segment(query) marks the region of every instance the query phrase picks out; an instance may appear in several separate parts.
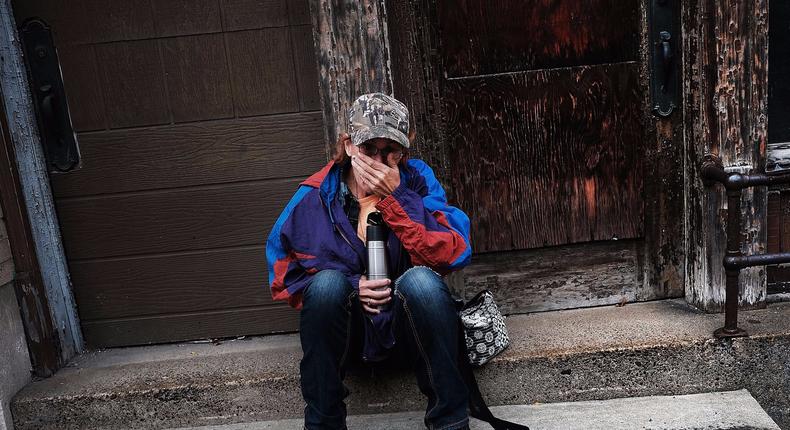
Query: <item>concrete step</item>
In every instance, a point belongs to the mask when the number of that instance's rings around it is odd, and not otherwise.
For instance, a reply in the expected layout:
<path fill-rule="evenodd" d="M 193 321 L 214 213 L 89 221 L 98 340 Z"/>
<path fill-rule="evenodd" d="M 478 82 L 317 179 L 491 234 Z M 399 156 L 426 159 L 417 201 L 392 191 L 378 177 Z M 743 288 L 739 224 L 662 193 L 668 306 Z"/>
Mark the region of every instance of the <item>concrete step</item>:
<path fill-rule="evenodd" d="M 568 402 L 545 404 L 497 406 L 491 409 L 497 417 L 526 425 L 533 430 L 633 430 L 638 429 L 671 430 L 713 429 L 728 430 L 779 430 L 779 426 L 768 415 L 746 389 L 736 391 L 674 396 L 656 396 L 594 401 Z M 351 416 L 348 420 L 349 429 L 382 430 L 403 430 L 424 429 L 421 412 L 400 413 Z M 302 430 L 304 421 L 298 419 L 289 419 L 214 426 L 182 428 L 176 430 Z M 473 419 L 470 426 L 473 430 L 483 430 L 492 428 L 486 423 Z"/>
<path fill-rule="evenodd" d="M 507 318 L 512 347 L 476 373 L 484 394 L 491 405 L 524 405 L 662 395 L 678 395 L 747 389 L 782 428 L 790 429 L 790 303 L 770 304 L 767 309 L 741 312 L 742 327 L 750 331 L 752 337 L 732 340 L 714 340 L 710 334 L 722 324 L 722 314 L 703 314 L 687 306 L 681 299 L 645 303 L 530 314 Z M 299 342 L 297 335 L 280 335 L 210 343 L 187 343 L 104 350 L 83 354 L 51 378 L 30 384 L 14 398 L 12 408 L 17 429 L 155 429 L 295 418 L 301 417 L 303 406 L 298 383 Z M 358 415 L 422 410 L 426 404 L 411 375 L 399 374 L 368 376 L 359 374 L 348 377 L 352 394 L 348 399 L 349 414 Z"/>

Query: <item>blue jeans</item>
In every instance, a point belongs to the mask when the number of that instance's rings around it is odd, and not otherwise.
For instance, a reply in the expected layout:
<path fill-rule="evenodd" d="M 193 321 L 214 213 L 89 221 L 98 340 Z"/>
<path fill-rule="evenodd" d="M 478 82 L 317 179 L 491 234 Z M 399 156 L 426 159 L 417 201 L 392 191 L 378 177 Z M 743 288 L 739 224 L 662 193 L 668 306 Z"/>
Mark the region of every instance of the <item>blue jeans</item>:
<path fill-rule="evenodd" d="M 405 272 L 395 283 L 393 299 L 396 342 L 394 354 L 405 357 L 411 361 L 416 372 L 419 389 L 429 398 L 424 422 L 429 429 L 468 429 L 468 392 L 457 366 L 458 358 L 458 317 L 456 307 L 448 288 L 438 275 L 426 267 L 414 267 Z M 359 352 L 354 346 L 361 336 L 363 311 L 357 293 L 341 272 L 327 269 L 316 274 L 304 294 L 300 322 L 300 337 L 304 355 L 300 365 L 302 391 L 305 402 L 305 429 L 346 429 L 346 406 L 343 400 L 349 393 L 343 382 L 347 368 Z"/>

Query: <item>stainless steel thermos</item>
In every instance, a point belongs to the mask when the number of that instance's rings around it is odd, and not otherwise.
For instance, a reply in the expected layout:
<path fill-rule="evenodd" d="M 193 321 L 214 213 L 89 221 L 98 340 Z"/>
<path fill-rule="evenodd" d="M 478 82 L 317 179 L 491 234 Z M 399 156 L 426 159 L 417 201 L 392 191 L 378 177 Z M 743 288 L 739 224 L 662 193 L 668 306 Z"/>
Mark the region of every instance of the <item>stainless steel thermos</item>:
<path fill-rule="evenodd" d="M 367 278 L 371 280 L 384 279 L 389 277 L 386 249 L 387 229 L 380 212 L 373 212 L 368 215 L 367 221 L 366 234 L 367 262 Z"/>

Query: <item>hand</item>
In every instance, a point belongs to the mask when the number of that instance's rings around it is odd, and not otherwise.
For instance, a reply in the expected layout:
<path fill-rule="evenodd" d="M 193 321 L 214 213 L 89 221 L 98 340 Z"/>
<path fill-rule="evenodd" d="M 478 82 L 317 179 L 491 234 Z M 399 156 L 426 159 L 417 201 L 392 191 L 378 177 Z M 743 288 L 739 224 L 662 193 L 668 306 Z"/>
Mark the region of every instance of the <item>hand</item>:
<path fill-rule="evenodd" d="M 400 174 L 398 164 L 399 159 L 392 153 L 388 154 L 386 165 L 366 155 L 359 151 L 355 157 L 352 157 L 352 164 L 356 180 L 365 182 L 368 186 L 371 192 L 379 196 L 383 199 L 390 195 L 400 184 Z"/>
<path fill-rule="evenodd" d="M 392 282 L 388 279 L 374 280 L 368 280 L 364 275 L 360 277 L 359 286 L 359 297 L 364 311 L 370 314 L 377 314 L 381 312 L 377 307 L 388 303 L 391 299 L 391 289 L 389 288 L 377 290 L 379 288 L 386 287 Z"/>

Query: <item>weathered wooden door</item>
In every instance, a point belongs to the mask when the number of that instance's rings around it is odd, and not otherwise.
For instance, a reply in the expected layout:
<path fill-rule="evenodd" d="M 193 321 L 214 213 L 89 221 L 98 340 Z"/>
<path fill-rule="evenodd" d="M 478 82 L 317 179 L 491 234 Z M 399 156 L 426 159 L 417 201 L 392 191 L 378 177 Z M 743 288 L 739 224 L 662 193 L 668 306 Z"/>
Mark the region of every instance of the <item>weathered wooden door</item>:
<path fill-rule="evenodd" d="M 467 289 L 495 288 L 512 312 L 595 305 L 682 295 L 682 285 L 649 285 L 644 276 L 651 261 L 645 262 L 645 225 L 644 164 L 649 142 L 656 140 L 646 96 L 648 85 L 641 50 L 646 44 L 642 2 L 638 0 L 425 0 L 390 0 L 390 19 L 403 21 L 389 26 L 394 39 L 396 90 L 409 99 L 424 127 L 416 132 L 430 135 L 422 146 L 428 156 L 447 167 L 441 174 L 450 189 L 453 201 L 472 216 L 472 240 L 477 262 L 466 272 Z"/>
<path fill-rule="evenodd" d="M 477 208 L 474 236 L 477 251 L 512 250 L 590 241 L 640 237 L 642 226 L 641 181 L 642 141 L 641 105 L 642 97 L 637 59 L 640 23 L 638 1 L 608 0 L 586 1 L 525 1 L 439 0 L 438 5 L 445 78 L 444 89 L 448 129 L 454 130 L 448 141 L 448 152 L 458 203 L 467 208 Z"/>
<path fill-rule="evenodd" d="M 79 137 L 83 167 L 72 173 L 52 175 L 51 180 L 82 327 L 89 346 L 100 347 L 295 330 L 298 313 L 271 302 L 266 273 L 264 242 L 272 223 L 299 182 L 326 162 L 310 19 L 306 0 L 155 0 L 151 2 L 23 0 L 14 4 L 18 24 L 33 16 L 42 17 L 54 30 L 74 125 Z"/>

